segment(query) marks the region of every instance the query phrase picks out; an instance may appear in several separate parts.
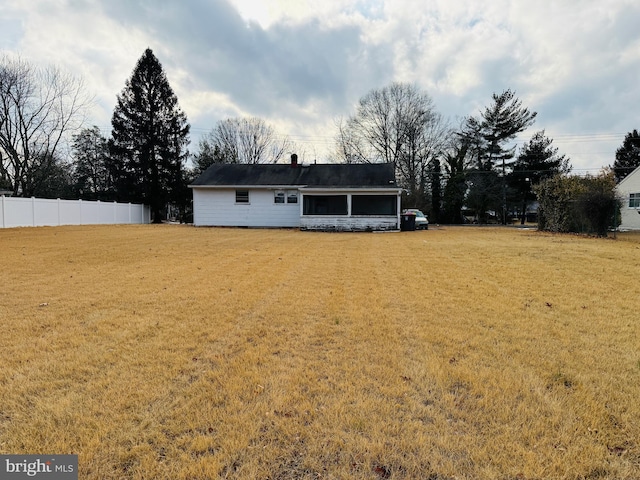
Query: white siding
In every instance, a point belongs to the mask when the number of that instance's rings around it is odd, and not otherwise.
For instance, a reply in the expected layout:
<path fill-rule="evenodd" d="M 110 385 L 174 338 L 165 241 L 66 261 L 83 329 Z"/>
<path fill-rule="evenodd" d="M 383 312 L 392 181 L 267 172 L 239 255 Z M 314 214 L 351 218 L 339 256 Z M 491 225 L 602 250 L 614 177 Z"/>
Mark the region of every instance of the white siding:
<path fill-rule="evenodd" d="M 326 216 L 304 215 L 301 220 L 301 228 L 309 230 L 338 231 L 360 231 L 373 230 L 377 231 L 384 230 L 398 230 L 398 220 L 396 216 L 333 216 Z"/>
<path fill-rule="evenodd" d="M 237 188 L 241 190 L 249 190 L 249 204 L 236 204 L 236 188 L 219 188 L 193 187 L 194 225 L 199 226 L 279 227 L 298 227 L 311 230 L 348 231 L 383 230 L 399 230 L 399 214 L 390 216 L 354 215 L 329 216 L 325 215 L 302 215 L 303 196 L 312 192 L 298 192 L 298 204 L 275 204 L 274 199 L 275 188 Z M 350 209 L 352 191 L 329 189 L 323 189 L 313 192 L 317 194 L 347 194 Z M 380 190 L 358 190 L 358 194 L 380 194 Z M 399 212 L 400 196 L 394 192 L 393 196 L 397 199 L 397 208 Z"/>
<path fill-rule="evenodd" d="M 268 189 L 249 189 L 249 204 L 235 204 L 235 189 L 222 189 L 200 188 L 195 187 L 193 191 L 194 225 L 199 226 L 235 226 L 258 227 L 300 227 L 300 203 L 293 203 L 275 204 L 274 199 L 274 190 Z"/>
<path fill-rule="evenodd" d="M 640 169 L 639 167 L 620 182 L 617 187 L 618 194 L 621 201 L 621 223 L 620 228 L 624 230 L 640 230 L 640 208 L 629 208 L 629 202 L 630 194 L 634 193 L 636 194 L 640 193 Z"/>

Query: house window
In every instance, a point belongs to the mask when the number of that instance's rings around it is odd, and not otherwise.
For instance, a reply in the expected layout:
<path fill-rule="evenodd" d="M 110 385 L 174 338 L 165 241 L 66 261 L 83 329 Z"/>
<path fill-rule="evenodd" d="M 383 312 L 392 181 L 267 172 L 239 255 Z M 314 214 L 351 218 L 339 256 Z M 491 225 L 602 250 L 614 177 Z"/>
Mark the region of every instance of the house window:
<path fill-rule="evenodd" d="M 287 194 L 287 203 L 290 204 L 297 204 L 298 202 L 298 195 L 297 191 L 288 191 Z"/>
<path fill-rule="evenodd" d="M 304 195 L 303 211 L 303 215 L 348 215 L 347 199 L 347 195 Z"/>
<path fill-rule="evenodd" d="M 629 208 L 640 208 L 640 193 L 632 193 L 630 194 L 629 203 Z"/>
<path fill-rule="evenodd" d="M 236 203 L 249 203 L 249 191 L 247 190 L 236 190 L 236 200 L 235 198 Z"/>
<path fill-rule="evenodd" d="M 285 192 L 283 191 L 274 191 L 274 203 L 279 204 L 284 204 L 286 200 L 286 204 L 298 204 L 298 195 L 297 191 L 293 190 Z"/>
<path fill-rule="evenodd" d="M 378 215 L 389 216 L 397 214 L 397 197 L 389 195 L 352 195 L 352 215 Z"/>

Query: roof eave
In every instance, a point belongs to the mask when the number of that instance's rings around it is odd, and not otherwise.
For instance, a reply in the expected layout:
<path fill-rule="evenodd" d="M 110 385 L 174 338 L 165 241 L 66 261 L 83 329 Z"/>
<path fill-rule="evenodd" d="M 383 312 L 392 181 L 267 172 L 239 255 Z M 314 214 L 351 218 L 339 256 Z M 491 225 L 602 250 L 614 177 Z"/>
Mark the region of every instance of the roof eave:
<path fill-rule="evenodd" d="M 395 186 L 328 186 L 308 186 L 306 187 L 301 187 L 300 190 L 308 192 L 319 191 L 329 191 L 342 190 L 361 191 L 388 192 L 402 193 L 402 188 Z"/>
<path fill-rule="evenodd" d="M 280 185 L 276 184 L 270 185 L 249 185 L 241 184 L 219 185 L 200 185 L 192 184 L 187 187 L 192 188 L 222 189 L 236 189 L 240 188 L 247 189 L 297 189 L 304 188 L 304 185 Z"/>

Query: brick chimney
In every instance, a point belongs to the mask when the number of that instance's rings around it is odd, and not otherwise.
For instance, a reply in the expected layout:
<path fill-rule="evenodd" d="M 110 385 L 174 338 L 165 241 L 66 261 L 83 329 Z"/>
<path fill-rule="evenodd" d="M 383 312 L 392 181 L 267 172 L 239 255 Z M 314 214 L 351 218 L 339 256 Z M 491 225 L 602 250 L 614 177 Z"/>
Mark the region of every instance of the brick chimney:
<path fill-rule="evenodd" d="M 291 155 L 291 167 L 295 167 L 294 168 L 298 166 L 298 157 L 295 153 Z"/>

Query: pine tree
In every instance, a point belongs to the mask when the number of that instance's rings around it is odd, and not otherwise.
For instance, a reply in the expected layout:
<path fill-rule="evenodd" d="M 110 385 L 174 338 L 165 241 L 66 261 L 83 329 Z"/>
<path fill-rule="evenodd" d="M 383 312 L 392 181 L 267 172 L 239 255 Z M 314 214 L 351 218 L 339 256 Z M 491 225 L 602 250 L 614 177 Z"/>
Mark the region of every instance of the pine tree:
<path fill-rule="evenodd" d="M 493 103 L 483 111 L 479 117 L 468 117 L 459 135 L 472 146 L 472 152 L 476 160 L 476 178 L 471 194 L 475 197 L 483 200 L 478 202 L 479 208 L 493 208 L 497 211 L 501 211 L 502 223 L 506 225 L 507 217 L 507 201 L 506 178 L 507 168 L 511 168 L 512 160 L 515 155 L 515 145 L 507 146 L 517 135 L 533 125 L 537 114 L 522 106 L 522 102 L 515 96 L 515 92 L 507 90 L 498 95 L 494 93 L 492 97 Z M 498 183 L 502 183 L 502 207 L 498 207 L 500 195 L 494 195 L 499 188 Z M 482 218 L 486 212 L 481 211 L 476 213 Z M 474 188 L 479 188 L 485 191 L 473 192 Z"/>
<path fill-rule="evenodd" d="M 623 144 L 616 152 L 616 159 L 613 166 L 616 182 L 618 183 L 640 165 L 640 136 L 637 130 L 634 130 L 626 135 Z"/>
<path fill-rule="evenodd" d="M 431 185 L 431 209 L 430 213 L 432 222 L 436 223 L 440 222 L 443 199 L 442 184 L 442 169 L 440 159 L 436 156 L 431 163 L 430 181 Z"/>
<path fill-rule="evenodd" d="M 454 137 L 450 147 L 445 154 L 444 161 L 445 159 L 444 168 L 446 179 L 443 195 L 443 214 L 445 223 L 463 223 L 462 209 L 464 204 L 465 195 L 468 188 L 466 174 L 466 159 L 470 148 L 469 144 L 459 137 Z"/>
<path fill-rule="evenodd" d="M 509 161 L 515 156 L 515 146 L 507 147 L 507 143 L 515 138 L 517 134 L 525 130 L 534 123 L 537 114 L 522 106 L 522 102 L 515 96 L 515 92 L 507 90 L 498 95 L 494 93 L 492 97 L 493 103 L 482 112 L 479 118 L 475 117 L 468 118 L 461 134 L 474 146 L 478 169 L 484 171 L 489 171 L 505 162 Z"/>
<path fill-rule="evenodd" d="M 570 172 L 571 168 L 569 159 L 564 155 L 558 155 L 558 148 L 552 145 L 553 140 L 545 136 L 545 131 L 541 130 L 533 135 L 529 142 L 523 145 L 513 166 L 513 170 L 507 178 L 515 198 L 521 205 L 521 224 L 525 223 L 526 208 L 529 202 L 533 200 L 532 185 L 536 185 L 543 179 L 559 173 L 566 174 Z"/>
<path fill-rule="evenodd" d="M 153 221 L 158 224 L 162 219 L 162 212 L 166 205 L 173 202 L 181 190 L 183 179 L 183 165 L 188 155 L 187 151 L 189 127 L 186 116 L 179 107 L 177 98 L 170 86 L 163 68 L 151 50 L 147 49 L 137 63 L 132 75 L 125 83 L 125 87 L 117 98 L 117 104 L 112 117 L 112 137 L 110 141 L 111 169 L 116 182 L 116 188 L 119 200 L 142 202 L 150 206 Z"/>
<path fill-rule="evenodd" d="M 101 133 L 97 126 L 81 130 L 78 134 L 73 135 L 73 142 L 72 146 L 73 152 L 74 176 L 75 188 L 78 198 L 92 200 L 110 200 L 112 192 L 108 165 L 108 147 L 107 140 Z"/>

